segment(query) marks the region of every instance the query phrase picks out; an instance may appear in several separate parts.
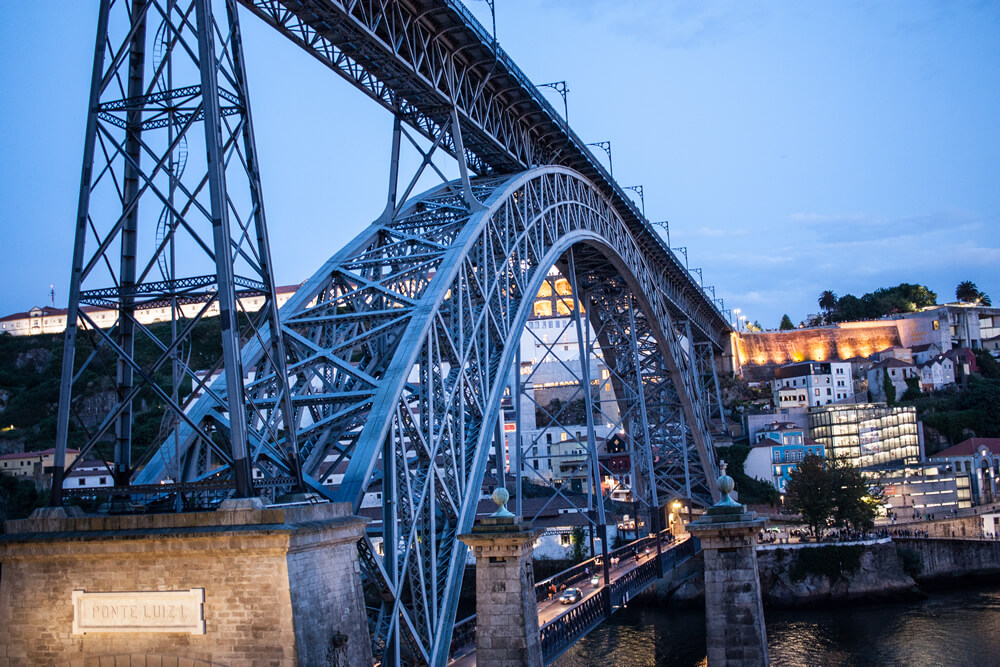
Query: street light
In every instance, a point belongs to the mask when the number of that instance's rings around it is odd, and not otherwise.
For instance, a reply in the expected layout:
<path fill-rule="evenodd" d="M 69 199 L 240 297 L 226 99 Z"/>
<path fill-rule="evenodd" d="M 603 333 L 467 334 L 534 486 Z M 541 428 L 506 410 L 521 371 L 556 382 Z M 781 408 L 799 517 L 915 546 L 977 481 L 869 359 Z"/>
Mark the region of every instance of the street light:
<path fill-rule="evenodd" d="M 735 323 L 738 332 L 740 329 L 739 330 L 740 321 L 740 315 L 741 309 L 737 308 L 736 307 L 733 311 L 736 320 Z"/>

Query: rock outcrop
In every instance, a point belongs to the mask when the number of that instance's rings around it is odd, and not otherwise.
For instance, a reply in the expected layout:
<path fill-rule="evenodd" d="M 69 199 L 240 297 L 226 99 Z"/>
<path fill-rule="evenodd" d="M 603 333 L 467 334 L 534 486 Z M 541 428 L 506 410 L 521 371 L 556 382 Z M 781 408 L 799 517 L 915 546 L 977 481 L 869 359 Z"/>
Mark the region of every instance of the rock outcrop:
<path fill-rule="evenodd" d="M 919 588 L 913 578 L 903 570 L 895 545 L 891 541 L 872 545 L 849 547 L 833 545 L 798 548 L 760 550 L 758 557 L 764 603 L 770 606 L 785 607 L 831 602 L 870 601 L 916 596 L 920 595 Z"/>

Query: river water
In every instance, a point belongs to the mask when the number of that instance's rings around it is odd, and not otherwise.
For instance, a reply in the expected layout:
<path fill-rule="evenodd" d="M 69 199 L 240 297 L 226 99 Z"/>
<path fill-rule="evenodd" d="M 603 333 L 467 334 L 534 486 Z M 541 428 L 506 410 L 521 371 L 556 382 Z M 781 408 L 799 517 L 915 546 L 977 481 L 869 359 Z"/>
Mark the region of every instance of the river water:
<path fill-rule="evenodd" d="M 849 665 L 853 666 L 1000 665 L 1000 585 L 991 585 L 932 593 L 927 599 L 915 602 L 801 610 L 767 610 L 765 615 L 771 664 L 777 666 Z M 657 665 L 697 666 L 706 664 L 704 616 L 700 610 L 672 610 L 637 604 L 623 610 L 582 640 L 556 662 L 557 667 L 639 667 Z"/>

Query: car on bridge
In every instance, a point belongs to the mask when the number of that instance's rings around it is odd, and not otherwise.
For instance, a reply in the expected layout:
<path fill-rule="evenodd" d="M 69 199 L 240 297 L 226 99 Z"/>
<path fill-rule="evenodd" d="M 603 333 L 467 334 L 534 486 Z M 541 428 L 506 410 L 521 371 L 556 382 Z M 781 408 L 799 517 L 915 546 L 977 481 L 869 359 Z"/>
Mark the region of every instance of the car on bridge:
<path fill-rule="evenodd" d="M 581 600 L 582 598 L 582 591 L 578 588 L 568 588 L 562 592 L 559 598 L 559 602 L 564 605 L 572 604 Z"/>

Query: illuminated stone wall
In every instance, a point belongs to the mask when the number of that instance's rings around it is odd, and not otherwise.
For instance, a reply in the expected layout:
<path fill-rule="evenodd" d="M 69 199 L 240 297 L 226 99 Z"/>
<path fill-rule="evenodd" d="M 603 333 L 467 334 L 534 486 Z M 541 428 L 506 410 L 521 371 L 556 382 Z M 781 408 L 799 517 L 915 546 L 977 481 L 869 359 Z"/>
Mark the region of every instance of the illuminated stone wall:
<path fill-rule="evenodd" d="M 898 326 L 899 321 L 845 323 L 840 325 L 796 330 L 782 332 L 742 333 L 736 341 L 741 365 L 754 366 L 769 364 L 784 364 L 805 361 L 828 361 L 847 360 L 857 357 L 867 357 L 882 350 L 902 344 Z"/>

